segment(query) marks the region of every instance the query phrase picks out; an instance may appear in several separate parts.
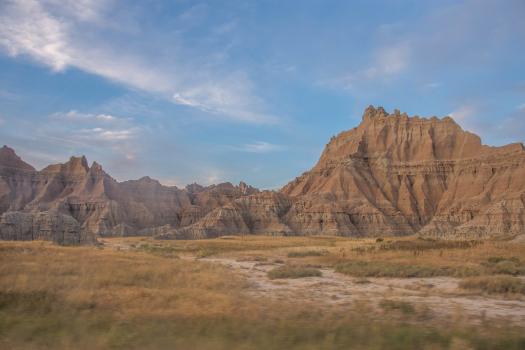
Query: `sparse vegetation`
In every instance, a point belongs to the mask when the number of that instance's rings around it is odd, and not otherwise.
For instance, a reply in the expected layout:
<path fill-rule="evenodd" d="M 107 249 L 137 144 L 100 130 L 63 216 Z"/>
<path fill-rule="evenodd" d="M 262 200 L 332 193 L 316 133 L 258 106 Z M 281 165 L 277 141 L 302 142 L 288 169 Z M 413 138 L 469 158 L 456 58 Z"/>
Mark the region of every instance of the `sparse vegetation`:
<path fill-rule="evenodd" d="M 290 258 L 298 258 L 316 256 L 322 256 L 326 254 L 326 251 L 312 250 L 307 250 L 305 251 L 293 251 L 288 253 L 287 256 Z"/>
<path fill-rule="evenodd" d="M 519 259 L 515 257 L 506 258 L 497 256 L 499 257 L 489 257 L 486 262 L 481 264 L 486 267 L 492 274 L 520 275 L 525 274 L 525 264 L 521 263 Z"/>
<path fill-rule="evenodd" d="M 397 263 L 381 261 L 349 261 L 335 266 L 336 271 L 345 274 L 357 277 L 393 277 L 404 278 L 425 277 L 448 276 L 454 276 L 458 277 L 467 276 L 475 276 L 479 274 L 478 270 L 466 267 L 448 267 L 416 265 L 412 265 L 405 263 Z"/>
<path fill-rule="evenodd" d="M 379 305 L 382 309 L 386 311 L 390 311 L 394 310 L 402 312 L 404 314 L 414 314 L 416 310 L 415 309 L 415 308 L 411 303 L 404 301 L 385 299 L 380 302 Z"/>
<path fill-rule="evenodd" d="M 469 290 L 476 290 L 487 293 L 492 294 L 525 294 L 525 281 L 519 278 L 508 276 L 483 276 L 485 277 L 470 278 L 465 280 L 460 283 L 460 287 Z"/>
<path fill-rule="evenodd" d="M 411 240 L 394 240 L 381 244 L 380 249 L 385 250 L 419 251 L 427 250 L 446 249 L 467 249 L 475 247 L 484 243 L 484 241 L 474 240 L 436 240 L 425 238 L 418 238 Z"/>
<path fill-rule="evenodd" d="M 268 272 L 268 277 L 271 279 L 296 278 L 313 277 L 317 277 L 322 275 L 321 271 L 315 268 L 309 267 L 297 266 L 285 265 L 273 269 Z"/>
<path fill-rule="evenodd" d="M 137 246 L 133 247 L 148 253 L 162 257 L 169 258 L 178 258 L 177 251 L 177 249 L 173 248 L 175 247 L 158 244 L 152 244 L 144 243 L 146 244 L 141 244 Z"/>
<path fill-rule="evenodd" d="M 353 281 L 353 282 L 357 284 L 367 284 L 371 283 L 371 281 L 365 278 L 358 278 Z"/>
<path fill-rule="evenodd" d="M 172 257 L 224 255 L 284 265 L 268 273 L 294 278 L 320 275 L 321 271 L 313 266 L 336 267 L 358 272 L 352 283 L 376 283 L 364 278 L 382 275 L 398 276 L 471 275 L 476 277 L 466 279 L 460 286 L 468 290 L 504 294 L 523 294 L 523 280 L 509 275 L 521 274 L 521 262 L 525 260 L 523 249 L 506 243 L 488 242 L 467 248 L 428 249 L 415 256 L 411 250 L 373 250 L 357 253 L 353 248 L 380 245 L 373 239 L 356 240 L 330 237 L 252 237 L 196 241 L 156 241 L 146 238 L 131 237 L 110 239 L 114 244 L 130 248 L 116 251 L 107 247 L 60 247 L 41 242 L 0 242 L 0 349 L 147 349 L 278 349 L 450 349 L 459 344 L 465 348 L 480 349 L 523 349 L 525 341 L 522 330 L 491 322 L 489 326 L 460 323 L 444 326 L 430 318 L 419 324 L 420 307 L 390 294 L 377 304 L 384 313 L 378 318 L 372 308 L 366 310 L 330 308 L 316 303 L 264 298 L 255 299 L 245 292 L 250 286 L 226 267 L 200 260 L 176 259 Z M 324 251 L 322 255 L 308 255 L 300 259 L 301 266 L 291 264 L 287 255 L 291 248 L 301 252 Z M 278 280 L 286 284 L 307 282 L 305 280 Z M 490 276 L 497 271 L 507 271 L 507 276 Z"/>

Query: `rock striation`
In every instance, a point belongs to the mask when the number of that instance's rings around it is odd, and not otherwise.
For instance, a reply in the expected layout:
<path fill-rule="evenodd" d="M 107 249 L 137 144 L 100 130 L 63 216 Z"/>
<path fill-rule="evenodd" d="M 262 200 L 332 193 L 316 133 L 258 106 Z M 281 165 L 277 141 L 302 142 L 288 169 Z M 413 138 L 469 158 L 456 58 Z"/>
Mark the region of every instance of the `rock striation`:
<path fill-rule="evenodd" d="M 370 106 L 365 110 L 362 121 L 358 127 L 341 133 L 330 140 L 316 165 L 272 195 L 261 193 L 235 200 L 226 206 L 213 211 L 200 221 L 179 231 L 182 237 L 213 237 L 221 234 L 258 233 L 307 235 L 318 234 L 353 236 L 372 236 L 417 234 L 439 238 L 484 238 L 499 235 L 510 235 L 525 232 L 525 151 L 523 145 L 518 143 L 500 147 L 490 147 L 482 144 L 479 137 L 463 130 L 451 117 L 431 118 L 410 117 L 396 110 L 390 114 L 383 109 Z"/>
<path fill-rule="evenodd" d="M 278 191 L 260 191 L 241 182 L 238 186 L 227 183 L 205 187 L 194 183 L 183 189 L 165 186 L 148 177 L 119 183 L 112 178 L 96 162 L 89 166 L 85 157 L 72 157 L 67 163 L 51 165 L 39 171 L 21 160 L 12 149 L 4 146 L 0 151 L 0 239 L 47 239 L 66 244 L 87 242 L 94 236 L 131 235 L 152 235 L 161 238 L 205 238 L 237 234 L 305 235 L 323 234 L 361 237 L 416 234 L 438 238 L 481 238 L 525 233 L 525 150 L 521 142 L 496 148 L 483 145 L 479 137 L 464 130 L 449 117 L 420 118 L 396 111 L 388 114 L 383 108 L 370 106 L 366 109 L 359 125 L 332 138 L 326 146 L 317 164 Z"/>
<path fill-rule="evenodd" d="M 238 198 L 259 192 L 258 190 L 241 182 L 238 186 L 227 183 L 205 187 L 197 185 L 191 185 L 184 189 L 166 186 L 148 177 L 119 183 L 110 176 L 95 161 L 90 167 L 85 157 L 71 157 L 68 162 L 61 164 L 53 164 L 39 171 L 21 160 L 11 148 L 4 146 L 0 152 L 0 238 L 20 240 L 45 239 L 64 244 L 84 243 L 91 242 L 93 236 L 138 235 L 157 235 L 197 222 L 209 212 Z"/>

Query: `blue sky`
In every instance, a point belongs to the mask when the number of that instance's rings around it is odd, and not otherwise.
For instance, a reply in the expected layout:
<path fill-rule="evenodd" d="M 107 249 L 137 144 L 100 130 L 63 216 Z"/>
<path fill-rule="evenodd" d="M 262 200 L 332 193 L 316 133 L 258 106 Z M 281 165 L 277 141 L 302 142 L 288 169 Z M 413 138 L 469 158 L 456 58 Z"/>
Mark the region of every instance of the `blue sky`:
<path fill-rule="evenodd" d="M 478 133 L 488 145 L 525 141 L 525 4 L 524 0 L 474 1 L 224 1 L 2 0 L 0 4 L 0 143 L 7 144 L 37 168 L 81 154 L 100 163 L 115 179 L 124 180 L 149 175 L 165 184 L 182 186 L 195 181 L 204 184 L 242 180 L 262 188 L 277 188 L 312 167 L 330 136 L 358 125 L 365 107 L 371 104 L 422 116 L 452 116 L 466 129 Z"/>

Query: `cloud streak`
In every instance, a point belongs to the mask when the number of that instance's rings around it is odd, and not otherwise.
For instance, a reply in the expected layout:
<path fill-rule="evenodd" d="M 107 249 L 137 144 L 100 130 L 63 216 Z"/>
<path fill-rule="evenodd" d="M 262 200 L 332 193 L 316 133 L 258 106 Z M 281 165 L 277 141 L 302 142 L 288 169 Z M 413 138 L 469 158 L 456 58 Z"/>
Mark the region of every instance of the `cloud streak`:
<path fill-rule="evenodd" d="M 284 150 L 284 147 L 281 145 L 274 144 L 262 141 L 254 141 L 254 142 L 246 144 L 242 146 L 238 147 L 234 147 L 235 150 L 243 152 L 254 153 L 264 154 L 267 153 L 275 152 Z"/>
<path fill-rule="evenodd" d="M 215 117 L 239 122 L 261 124 L 278 122 L 278 118 L 266 113 L 263 101 L 256 95 L 254 85 L 245 73 L 220 69 L 214 70 L 194 64 L 191 58 L 185 56 L 189 51 L 177 44 L 173 50 L 165 47 L 156 48 L 152 51 L 151 47 L 133 43 L 140 42 L 144 38 L 135 36 L 127 37 L 124 28 L 112 29 L 107 23 L 115 22 L 111 18 L 111 2 L 102 0 L 63 1 L 49 0 L 24 0 L 16 1 L 6 0 L 0 7 L 0 47 L 12 57 L 28 57 L 41 64 L 48 66 L 55 72 L 62 72 L 71 66 L 89 73 L 98 75 L 131 88 L 138 89 L 161 96 L 177 104 L 198 109 Z M 120 35 L 126 36 L 116 45 L 105 38 Z"/>
<path fill-rule="evenodd" d="M 334 79 L 330 79 L 320 84 L 332 87 L 341 87 L 346 90 L 352 90 L 358 88 L 361 84 L 376 83 L 383 83 L 388 81 L 392 78 L 394 78 L 403 73 L 409 65 L 411 57 L 411 48 L 408 42 L 400 42 L 395 45 L 389 44 L 384 46 L 378 47 L 375 51 L 371 60 L 373 63 L 366 67 Z"/>

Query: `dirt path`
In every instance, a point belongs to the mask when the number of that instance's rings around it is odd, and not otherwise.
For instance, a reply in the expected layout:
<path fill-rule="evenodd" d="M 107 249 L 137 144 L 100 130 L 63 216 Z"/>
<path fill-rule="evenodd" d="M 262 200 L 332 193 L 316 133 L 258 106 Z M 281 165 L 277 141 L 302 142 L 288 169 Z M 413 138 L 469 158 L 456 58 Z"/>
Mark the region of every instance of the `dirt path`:
<path fill-rule="evenodd" d="M 466 294 L 458 288 L 459 279 L 448 277 L 420 278 L 377 278 L 357 279 L 337 273 L 332 269 L 319 269 L 323 272 L 321 277 L 315 277 L 292 279 L 270 280 L 266 275 L 268 271 L 280 265 L 279 264 L 253 261 L 239 261 L 233 258 L 211 257 L 199 260 L 214 263 L 220 263 L 246 278 L 251 286 L 247 292 L 254 296 L 263 296 L 271 299 L 293 301 L 300 303 L 312 302 L 318 305 L 325 304 L 330 307 L 345 308 L 354 308 L 357 302 L 364 302 L 375 308 L 380 310 L 379 303 L 386 299 L 390 300 L 408 302 L 417 310 L 428 317 L 437 318 L 450 321 L 459 317 L 467 317 L 469 322 L 476 323 L 493 320 L 500 320 L 517 325 L 525 326 L 525 300 L 511 300 L 472 294 Z"/>

